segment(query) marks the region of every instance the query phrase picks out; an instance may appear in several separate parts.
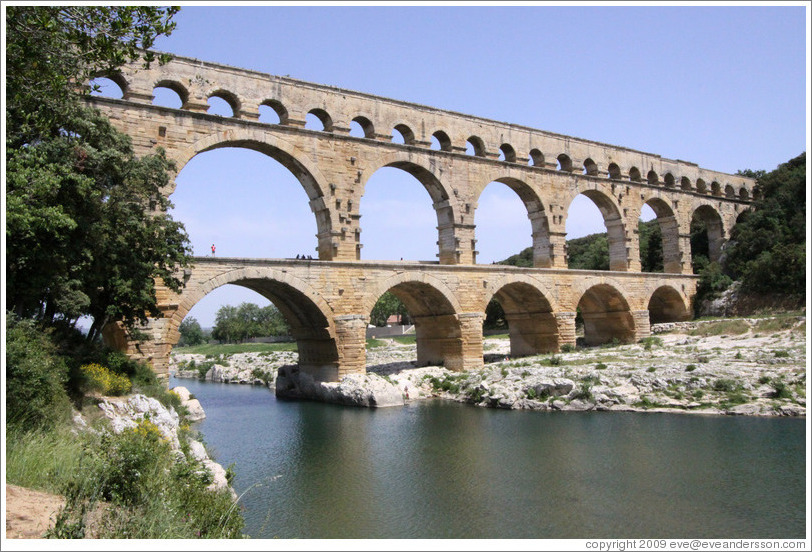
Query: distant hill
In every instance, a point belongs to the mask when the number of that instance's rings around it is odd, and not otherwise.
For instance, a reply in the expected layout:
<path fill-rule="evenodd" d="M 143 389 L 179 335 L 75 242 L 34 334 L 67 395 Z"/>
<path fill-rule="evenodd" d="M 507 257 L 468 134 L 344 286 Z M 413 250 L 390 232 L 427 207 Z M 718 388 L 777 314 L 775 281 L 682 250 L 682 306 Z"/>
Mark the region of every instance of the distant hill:
<path fill-rule="evenodd" d="M 584 237 L 567 240 L 568 258 L 568 267 L 572 269 L 599 270 L 609 270 L 609 250 L 607 232 L 592 234 Z M 644 272 L 662 272 L 663 268 L 661 235 L 659 225 L 656 220 L 639 223 L 641 261 Z M 521 267 L 533 267 L 532 248 L 528 248 L 497 263 Z"/>

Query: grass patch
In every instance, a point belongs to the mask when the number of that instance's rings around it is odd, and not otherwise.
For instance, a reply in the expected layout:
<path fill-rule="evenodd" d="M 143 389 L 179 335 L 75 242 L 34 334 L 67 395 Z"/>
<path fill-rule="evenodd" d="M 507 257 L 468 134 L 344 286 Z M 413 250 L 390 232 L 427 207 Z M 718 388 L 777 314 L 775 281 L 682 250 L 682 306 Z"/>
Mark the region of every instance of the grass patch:
<path fill-rule="evenodd" d="M 695 329 L 690 331 L 688 335 L 697 336 L 740 335 L 749 332 L 749 327 L 744 321 L 736 319 L 731 320 L 722 320 L 701 324 Z"/>
<path fill-rule="evenodd" d="M 773 333 L 793 328 L 798 322 L 797 315 L 789 315 L 785 316 L 781 316 L 773 318 L 758 320 L 755 324 L 753 330 L 766 333 Z"/>
<path fill-rule="evenodd" d="M 389 338 L 393 341 L 402 344 L 407 345 L 416 344 L 416 335 L 412 334 L 407 335 L 395 336 Z"/>
<path fill-rule="evenodd" d="M 228 491 L 212 492 L 206 489 L 212 477 L 198 462 L 176 458 L 158 430 L 150 421 L 144 421 L 138 426 L 118 434 L 82 432 L 75 435 L 65 427 L 47 431 L 21 432 L 14 429 L 7 434 L 7 482 L 63 495 L 66 499 L 66 507 L 58 514 L 55 525 L 45 536 L 52 538 L 84 538 L 87 532 L 87 512 L 98 510 L 100 518 L 93 526 L 94 536 L 100 538 L 186 539 L 193 538 L 241 538 L 243 520 Z M 95 506 L 103 502 L 105 507 L 99 510 Z"/>
<path fill-rule="evenodd" d="M 211 357 L 226 356 L 241 353 L 261 353 L 291 351 L 295 352 L 298 351 L 297 342 L 284 342 L 282 343 L 251 343 L 229 344 L 204 344 L 173 349 L 172 354 L 203 354 Z"/>
<path fill-rule="evenodd" d="M 686 366 L 685 370 L 686 372 L 690 372 L 696 370 L 697 368 L 698 367 L 694 364 L 690 364 Z"/>

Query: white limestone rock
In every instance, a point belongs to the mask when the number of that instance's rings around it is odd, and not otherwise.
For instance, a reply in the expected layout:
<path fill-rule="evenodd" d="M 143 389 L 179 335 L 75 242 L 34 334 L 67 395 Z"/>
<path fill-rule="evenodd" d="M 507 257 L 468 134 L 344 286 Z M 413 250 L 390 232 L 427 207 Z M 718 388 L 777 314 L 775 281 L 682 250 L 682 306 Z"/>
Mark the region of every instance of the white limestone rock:
<path fill-rule="evenodd" d="M 279 369 L 276 385 L 276 395 L 283 398 L 306 399 L 353 406 L 376 407 L 400 406 L 405 404 L 404 397 L 399 387 L 375 374 L 353 374 L 345 376 L 338 382 L 331 382 L 327 383 L 316 381 L 309 375 L 298 370 L 298 367 L 285 366 Z"/>

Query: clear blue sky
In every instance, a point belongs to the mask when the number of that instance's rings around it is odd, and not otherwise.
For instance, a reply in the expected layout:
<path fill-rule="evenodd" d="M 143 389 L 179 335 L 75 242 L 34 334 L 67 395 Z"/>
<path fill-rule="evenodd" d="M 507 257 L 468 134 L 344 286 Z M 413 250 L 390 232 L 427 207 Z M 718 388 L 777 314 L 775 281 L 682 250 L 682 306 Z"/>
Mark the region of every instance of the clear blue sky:
<path fill-rule="evenodd" d="M 732 173 L 745 168 L 770 170 L 807 149 L 807 12 L 804 6 L 742 6 L 522 7 L 422 6 L 271 6 L 184 6 L 176 17 L 177 28 L 171 36 L 159 39 L 154 47 L 163 51 L 442 108 L 687 160 L 706 168 Z M 219 256 L 276 257 L 316 254 L 315 223 L 301 186 L 280 164 L 257 153 L 238 150 L 221 150 L 197 156 L 178 174 L 174 216 L 185 223 L 197 255 L 206 255 L 214 242 Z M 396 169 L 382 169 L 371 178 L 361 209 L 363 259 L 435 259 L 436 220 L 428 194 L 415 179 Z M 502 259 L 531 245 L 529 220 L 519 198 L 504 185 L 492 184 L 483 193 L 476 216 L 481 263 Z M 220 304 L 246 301 L 267 304 L 259 295 L 227 285 L 206 298 L 190 314 L 207 328 Z M 597 210 L 586 200 L 573 203 L 566 227 L 571 238 L 605 230 Z M 277 240 L 281 228 L 289 238 Z"/>

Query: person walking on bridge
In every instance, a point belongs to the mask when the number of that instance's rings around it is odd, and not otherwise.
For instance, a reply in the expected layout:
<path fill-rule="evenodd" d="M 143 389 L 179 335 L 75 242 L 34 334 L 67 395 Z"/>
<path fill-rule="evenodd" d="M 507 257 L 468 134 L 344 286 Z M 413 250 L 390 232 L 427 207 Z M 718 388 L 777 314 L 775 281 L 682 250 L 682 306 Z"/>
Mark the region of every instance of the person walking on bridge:
<path fill-rule="evenodd" d="M 212 244 L 211 247 L 212 256 L 215 256 L 215 251 L 216 249 L 214 244 Z"/>

